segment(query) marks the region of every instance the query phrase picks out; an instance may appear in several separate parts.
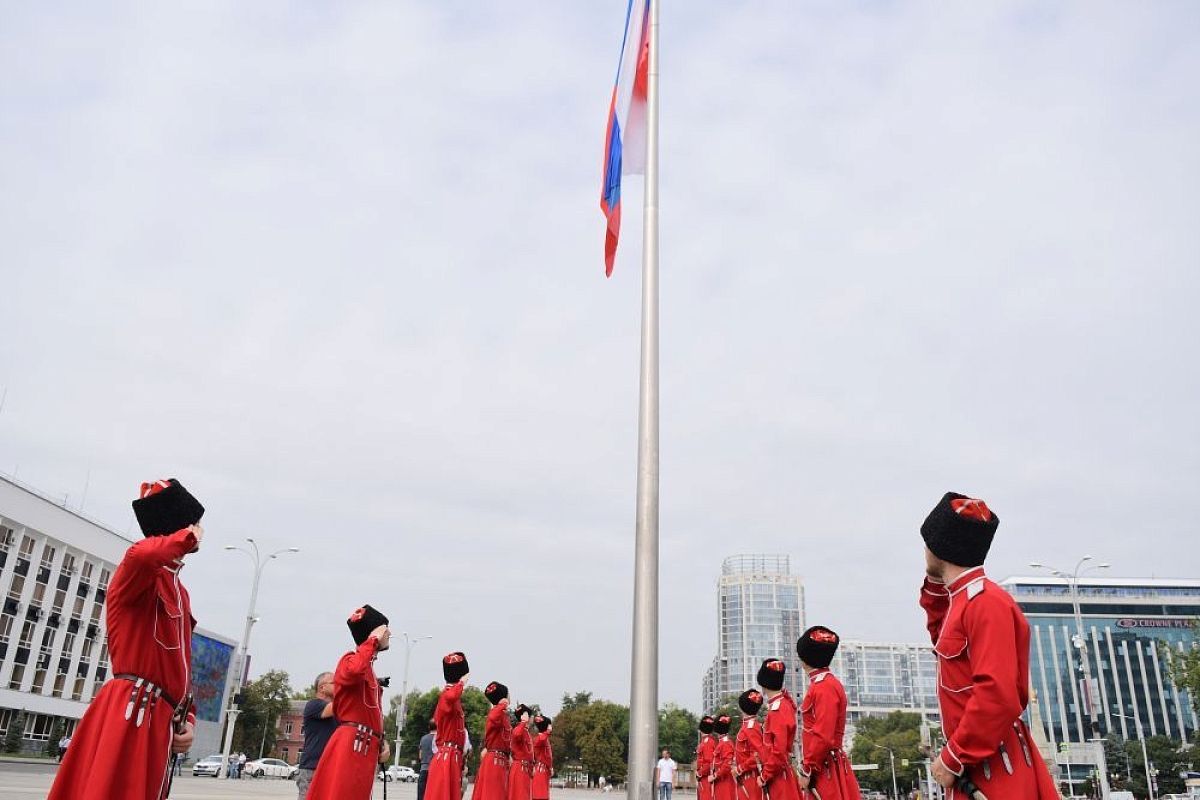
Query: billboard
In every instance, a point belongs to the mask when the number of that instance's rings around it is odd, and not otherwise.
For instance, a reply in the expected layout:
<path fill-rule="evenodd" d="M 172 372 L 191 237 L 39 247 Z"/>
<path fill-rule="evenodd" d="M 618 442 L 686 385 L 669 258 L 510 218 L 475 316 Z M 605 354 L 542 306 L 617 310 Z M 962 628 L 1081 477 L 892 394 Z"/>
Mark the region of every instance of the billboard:
<path fill-rule="evenodd" d="M 192 633 L 192 669 L 193 691 L 197 720 L 215 722 L 219 721 L 221 714 L 221 706 L 224 690 L 233 659 L 235 646 L 197 632 Z"/>

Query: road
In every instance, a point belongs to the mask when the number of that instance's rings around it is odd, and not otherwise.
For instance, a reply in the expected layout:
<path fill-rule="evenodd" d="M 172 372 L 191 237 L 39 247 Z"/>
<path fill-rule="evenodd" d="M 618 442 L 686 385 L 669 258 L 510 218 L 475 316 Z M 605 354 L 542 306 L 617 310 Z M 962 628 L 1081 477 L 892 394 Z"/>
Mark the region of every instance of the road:
<path fill-rule="evenodd" d="M 280 779 L 217 780 L 210 778 L 193 778 L 187 773 L 175 779 L 170 800 L 226 800 L 230 798 L 286 798 L 294 800 L 296 793 L 294 782 Z M 44 800 L 51 784 L 56 765 L 0 762 L 0 800 Z M 625 800 L 622 792 L 602 794 L 597 791 L 556 789 L 551 792 L 555 800 Z M 389 800 L 416 800 L 416 785 L 412 783 L 390 783 L 387 790 Z M 377 781 L 373 795 L 374 800 L 383 798 L 383 785 Z"/>

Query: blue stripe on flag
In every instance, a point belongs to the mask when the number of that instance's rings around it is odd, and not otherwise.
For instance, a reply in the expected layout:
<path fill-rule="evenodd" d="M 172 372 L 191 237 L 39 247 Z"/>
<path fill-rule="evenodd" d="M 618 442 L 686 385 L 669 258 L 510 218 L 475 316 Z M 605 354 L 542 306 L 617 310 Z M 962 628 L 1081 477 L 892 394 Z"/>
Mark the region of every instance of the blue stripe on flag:
<path fill-rule="evenodd" d="M 608 150 L 608 158 L 605 174 L 604 199 L 609 209 L 615 208 L 620 203 L 621 186 L 622 148 L 620 124 L 614 113 L 611 124 L 610 140 Z"/>

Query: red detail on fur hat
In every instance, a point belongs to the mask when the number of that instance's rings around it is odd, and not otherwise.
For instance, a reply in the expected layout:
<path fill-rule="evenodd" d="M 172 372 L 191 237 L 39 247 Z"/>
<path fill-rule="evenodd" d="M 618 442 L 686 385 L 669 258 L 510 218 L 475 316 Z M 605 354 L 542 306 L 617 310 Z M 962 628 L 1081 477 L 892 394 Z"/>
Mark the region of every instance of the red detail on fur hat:
<path fill-rule="evenodd" d="M 761 704 L 763 698 L 760 692 L 755 691 L 751 691 L 747 696 L 751 703 Z"/>
<path fill-rule="evenodd" d="M 827 643 L 838 643 L 838 636 L 831 631 L 823 630 L 814 630 L 810 635 L 810 637 L 813 641 Z"/>
<path fill-rule="evenodd" d="M 365 608 L 360 607 L 350 615 L 348 622 L 356 622 L 362 619 L 366 613 Z"/>
<path fill-rule="evenodd" d="M 451 653 L 444 657 L 443 662 L 446 664 L 460 663 L 464 660 L 463 656 L 462 656 L 457 653 Z"/>
<path fill-rule="evenodd" d="M 951 501 L 951 508 L 958 514 L 965 517 L 983 522 L 989 521 L 992 517 L 992 513 L 983 500 L 967 498 L 969 499 L 956 499 Z"/>
<path fill-rule="evenodd" d="M 140 487 L 139 498 L 143 499 L 159 492 L 165 489 L 169 486 L 169 482 L 166 478 L 151 483 L 147 482 L 143 482 Z"/>
<path fill-rule="evenodd" d="M 784 662 L 780 660 L 772 660 L 766 664 L 766 668 L 773 671 L 779 672 L 783 672 L 785 668 Z"/>

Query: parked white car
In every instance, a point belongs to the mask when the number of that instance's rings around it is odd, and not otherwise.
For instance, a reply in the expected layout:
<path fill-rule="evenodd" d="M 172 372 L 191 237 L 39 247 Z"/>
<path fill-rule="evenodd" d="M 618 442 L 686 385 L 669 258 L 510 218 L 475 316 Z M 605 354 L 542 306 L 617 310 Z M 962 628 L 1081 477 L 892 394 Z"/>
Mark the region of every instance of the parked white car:
<path fill-rule="evenodd" d="M 298 768 L 279 759 L 271 758 L 266 758 L 246 762 L 243 774 L 256 778 L 267 777 L 285 778 L 289 779 L 294 778 Z"/>
<path fill-rule="evenodd" d="M 418 778 L 417 774 L 411 767 L 392 765 L 387 768 L 386 771 L 380 771 L 377 775 L 378 779 L 386 781 L 409 782 L 416 782 Z"/>
<path fill-rule="evenodd" d="M 218 777 L 224 762 L 223 757 L 219 754 L 204 757 L 193 765 L 193 776 Z"/>

